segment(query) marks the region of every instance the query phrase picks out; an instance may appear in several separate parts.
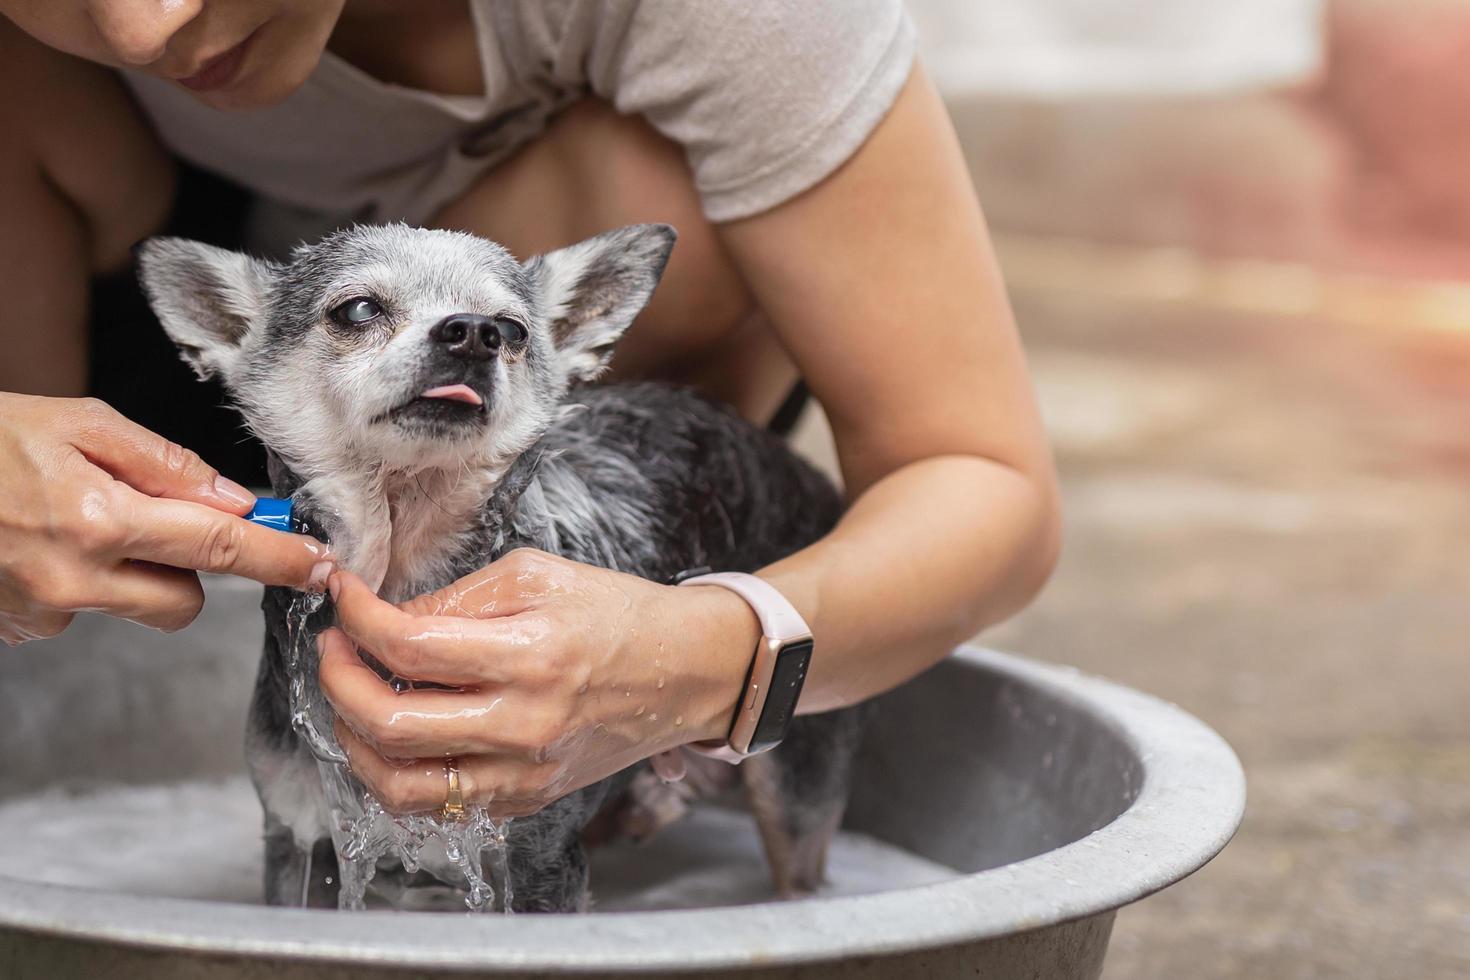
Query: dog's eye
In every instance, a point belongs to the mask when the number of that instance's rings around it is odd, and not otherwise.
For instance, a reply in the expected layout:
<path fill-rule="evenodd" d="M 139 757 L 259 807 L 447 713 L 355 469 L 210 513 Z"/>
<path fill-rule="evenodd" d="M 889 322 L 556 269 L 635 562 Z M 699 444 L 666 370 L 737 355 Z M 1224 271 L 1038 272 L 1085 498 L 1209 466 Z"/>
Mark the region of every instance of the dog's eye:
<path fill-rule="evenodd" d="M 524 345 L 528 338 L 528 329 L 518 321 L 508 317 L 498 317 L 494 322 L 502 343 L 510 347 L 518 347 Z"/>
<path fill-rule="evenodd" d="M 369 322 L 382 315 L 383 311 L 380 305 L 370 298 L 364 297 L 355 297 L 340 304 L 332 310 L 330 315 L 341 324 L 349 326 L 360 326 Z"/>

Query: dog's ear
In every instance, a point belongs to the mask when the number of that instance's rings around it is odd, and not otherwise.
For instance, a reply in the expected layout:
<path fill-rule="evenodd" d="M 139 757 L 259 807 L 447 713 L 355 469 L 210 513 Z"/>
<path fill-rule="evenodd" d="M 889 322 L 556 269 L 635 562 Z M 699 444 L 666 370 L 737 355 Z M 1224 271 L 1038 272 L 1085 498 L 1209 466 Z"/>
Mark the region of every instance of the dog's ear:
<path fill-rule="evenodd" d="M 183 357 L 201 379 L 218 374 L 228 379 L 238 358 L 241 343 L 264 309 L 272 265 L 246 255 L 179 238 L 160 237 L 147 240 L 137 251 L 139 277 L 152 308 L 168 335 L 178 346 Z"/>
<path fill-rule="evenodd" d="M 612 357 L 613 347 L 649 299 L 660 278 L 676 238 L 675 230 L 668 225 L 646 224 L 617 229 L 529 260 L 525 266 L 537 291 L 568 378 L 587 381 L 599 375 Z"/>

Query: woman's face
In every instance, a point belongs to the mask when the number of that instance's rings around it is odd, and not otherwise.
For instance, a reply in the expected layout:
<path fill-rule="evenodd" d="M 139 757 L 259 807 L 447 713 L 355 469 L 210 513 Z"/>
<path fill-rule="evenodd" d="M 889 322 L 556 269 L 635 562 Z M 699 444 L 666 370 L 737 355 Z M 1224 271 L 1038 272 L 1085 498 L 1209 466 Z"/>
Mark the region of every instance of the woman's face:
<path fill-rule="evenodd" d="M 41 42 L 56 49 L 112 67 L 127 67 L 176 82 L 210 105 L 222 109 L 260 108 L 278 103 L 299 87 L 316 67 L 345 0 L 0 0 L 0 12 Z"/>

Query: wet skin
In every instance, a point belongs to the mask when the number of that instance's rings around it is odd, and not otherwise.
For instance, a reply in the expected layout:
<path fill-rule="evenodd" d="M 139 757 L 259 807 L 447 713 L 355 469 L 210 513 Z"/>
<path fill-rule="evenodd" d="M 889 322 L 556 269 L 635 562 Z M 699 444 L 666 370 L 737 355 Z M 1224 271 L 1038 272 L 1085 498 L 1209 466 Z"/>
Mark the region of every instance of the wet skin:
<path fill-rule="evenodd" d="M 382 603 L 355 574 L 340 572 L 330 582 L 342 627 L 320 637 L 320 686 L 340 716 L 335 732 L 359 778 L 394 812 L 414 812 L 442 806 L 445 783 L 444 757 L 457 757 L 465 799 L 486 803 L 494 816 L 521 816 L 655 753 L 664 753 L 690 741 L 720 739 L 727 731 L 734 692 L 720 657 L 728 614 L 744 603 L 723 590 L 693 589 L 703 608 L 682 607 L 683 618 L 671 622 L 659 597 L 664 588 L 638 577 L 584 566 L 527 549 L 401 608 Z M 384 652 L 379 663 L 400 677 L 429 678 L 456 689 L 394 691 L 357 656 L 359 648 Z M 741 641 L 753 650 L 759 626 L 747 608 Z M 542 655 L 558 636 L 577 639 L 560 659 Z M 661 653 L 645 669 L 628 670 L 649 643 Z M 672 777 L 679 765 L 666 757 L 658 764 Z"/>
<path fill-rule="evenodd" d="M 80 611 L 98 611 L 164 630 L 178 630 L 192 621 L 203 604 L 203 591 L 194 570 L 239 574 L 262 582 L 323 590 L 333 563 L 329 548 L 313 539 L 281 534 L 239 519 L 255 501 L 250 492 L 219 475 L 195 456 L 118 416 L 104 404 L 89 399 L 65 400 L 0 393 L 0 540 L 0 641 L 10 645 L 60 633 Z"/>

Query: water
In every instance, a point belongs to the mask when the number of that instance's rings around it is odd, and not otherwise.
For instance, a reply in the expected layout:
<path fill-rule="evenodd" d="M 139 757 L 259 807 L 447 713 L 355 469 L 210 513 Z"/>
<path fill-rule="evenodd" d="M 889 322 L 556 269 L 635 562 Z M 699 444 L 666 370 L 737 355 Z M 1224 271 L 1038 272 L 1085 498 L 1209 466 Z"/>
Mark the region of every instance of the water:
<path fill-rule="evenodd" d="M 346 765 L 347 758 L 330 734 L 332 711 L 316 681 L 317 657 L 312 632 L 308 627 L 309 618 L 320 609 L 325 599 L 323 594 L 296 593 L 288 607 L 286 618 L 287 636 L 285 655 L 288 680 L 289 709 L 292 727 L 319 762 Z"/>
<path fill-rule="evenodd" d="M 387 812 L 347 767 L 347 759 L 332 733 L 333 712 L 317 681 L 318 661 L 314 637 L 321 627 L 311 628 L 310 618 L 319 611 L 325 598 L 319 594 L 296 593 L 288 607 L 286 662 L 291 723 L 316 760 L 330 816 L 330 828 L 340 868 L 339 908 L 350 910 L 366 909 L 368 893 L 383 858 L 396 859 L 409 874 L 426 867 L 439 879 L 462 889 L 464 905 L 472 911 L 491 911 L 497 894 L 485 869 L 485 855 L 492 857 L 500 887 L 500 910 L 510 914 L 513 902 L 506 835 L 510 820 L 494 821 L 483 806 L 466 805 L 464 817 L 449 821 L 437 814 L 394 815 Z M 302 905 L 309 891 L 312 871 L 309 851 L 302 883 Z M 396 691 L 408 690 L 412 684 L 396 677 L 389 680 Z M 383 893 L 390 903 L 402 907 L 404 893 Z M 424 855 L 434 857 L 426 866 Z"/>
<path fill-rule="evenodd" d="M 0 801 L 0 868 L 12 878 L 136 895 L 254 904 L 261 902 L 262 862 L 259 804 L 247 777 L 141 785 L 73 784 Z M 617 844 L 593 850 L 590 855 L 594 912 L 638 911 L 742 905 L 775 899 L 752 816 L 710 805 L 697 805 L 685 819 L 644 844 Z M 867 835 L 841 831 L 833 843 L 829 859 L 829 880 L 819 897 L 874 893 L 958 877 L 959 872 Z M 106 845 L 77 846 L 79 841 L 102 842 Z"/>

